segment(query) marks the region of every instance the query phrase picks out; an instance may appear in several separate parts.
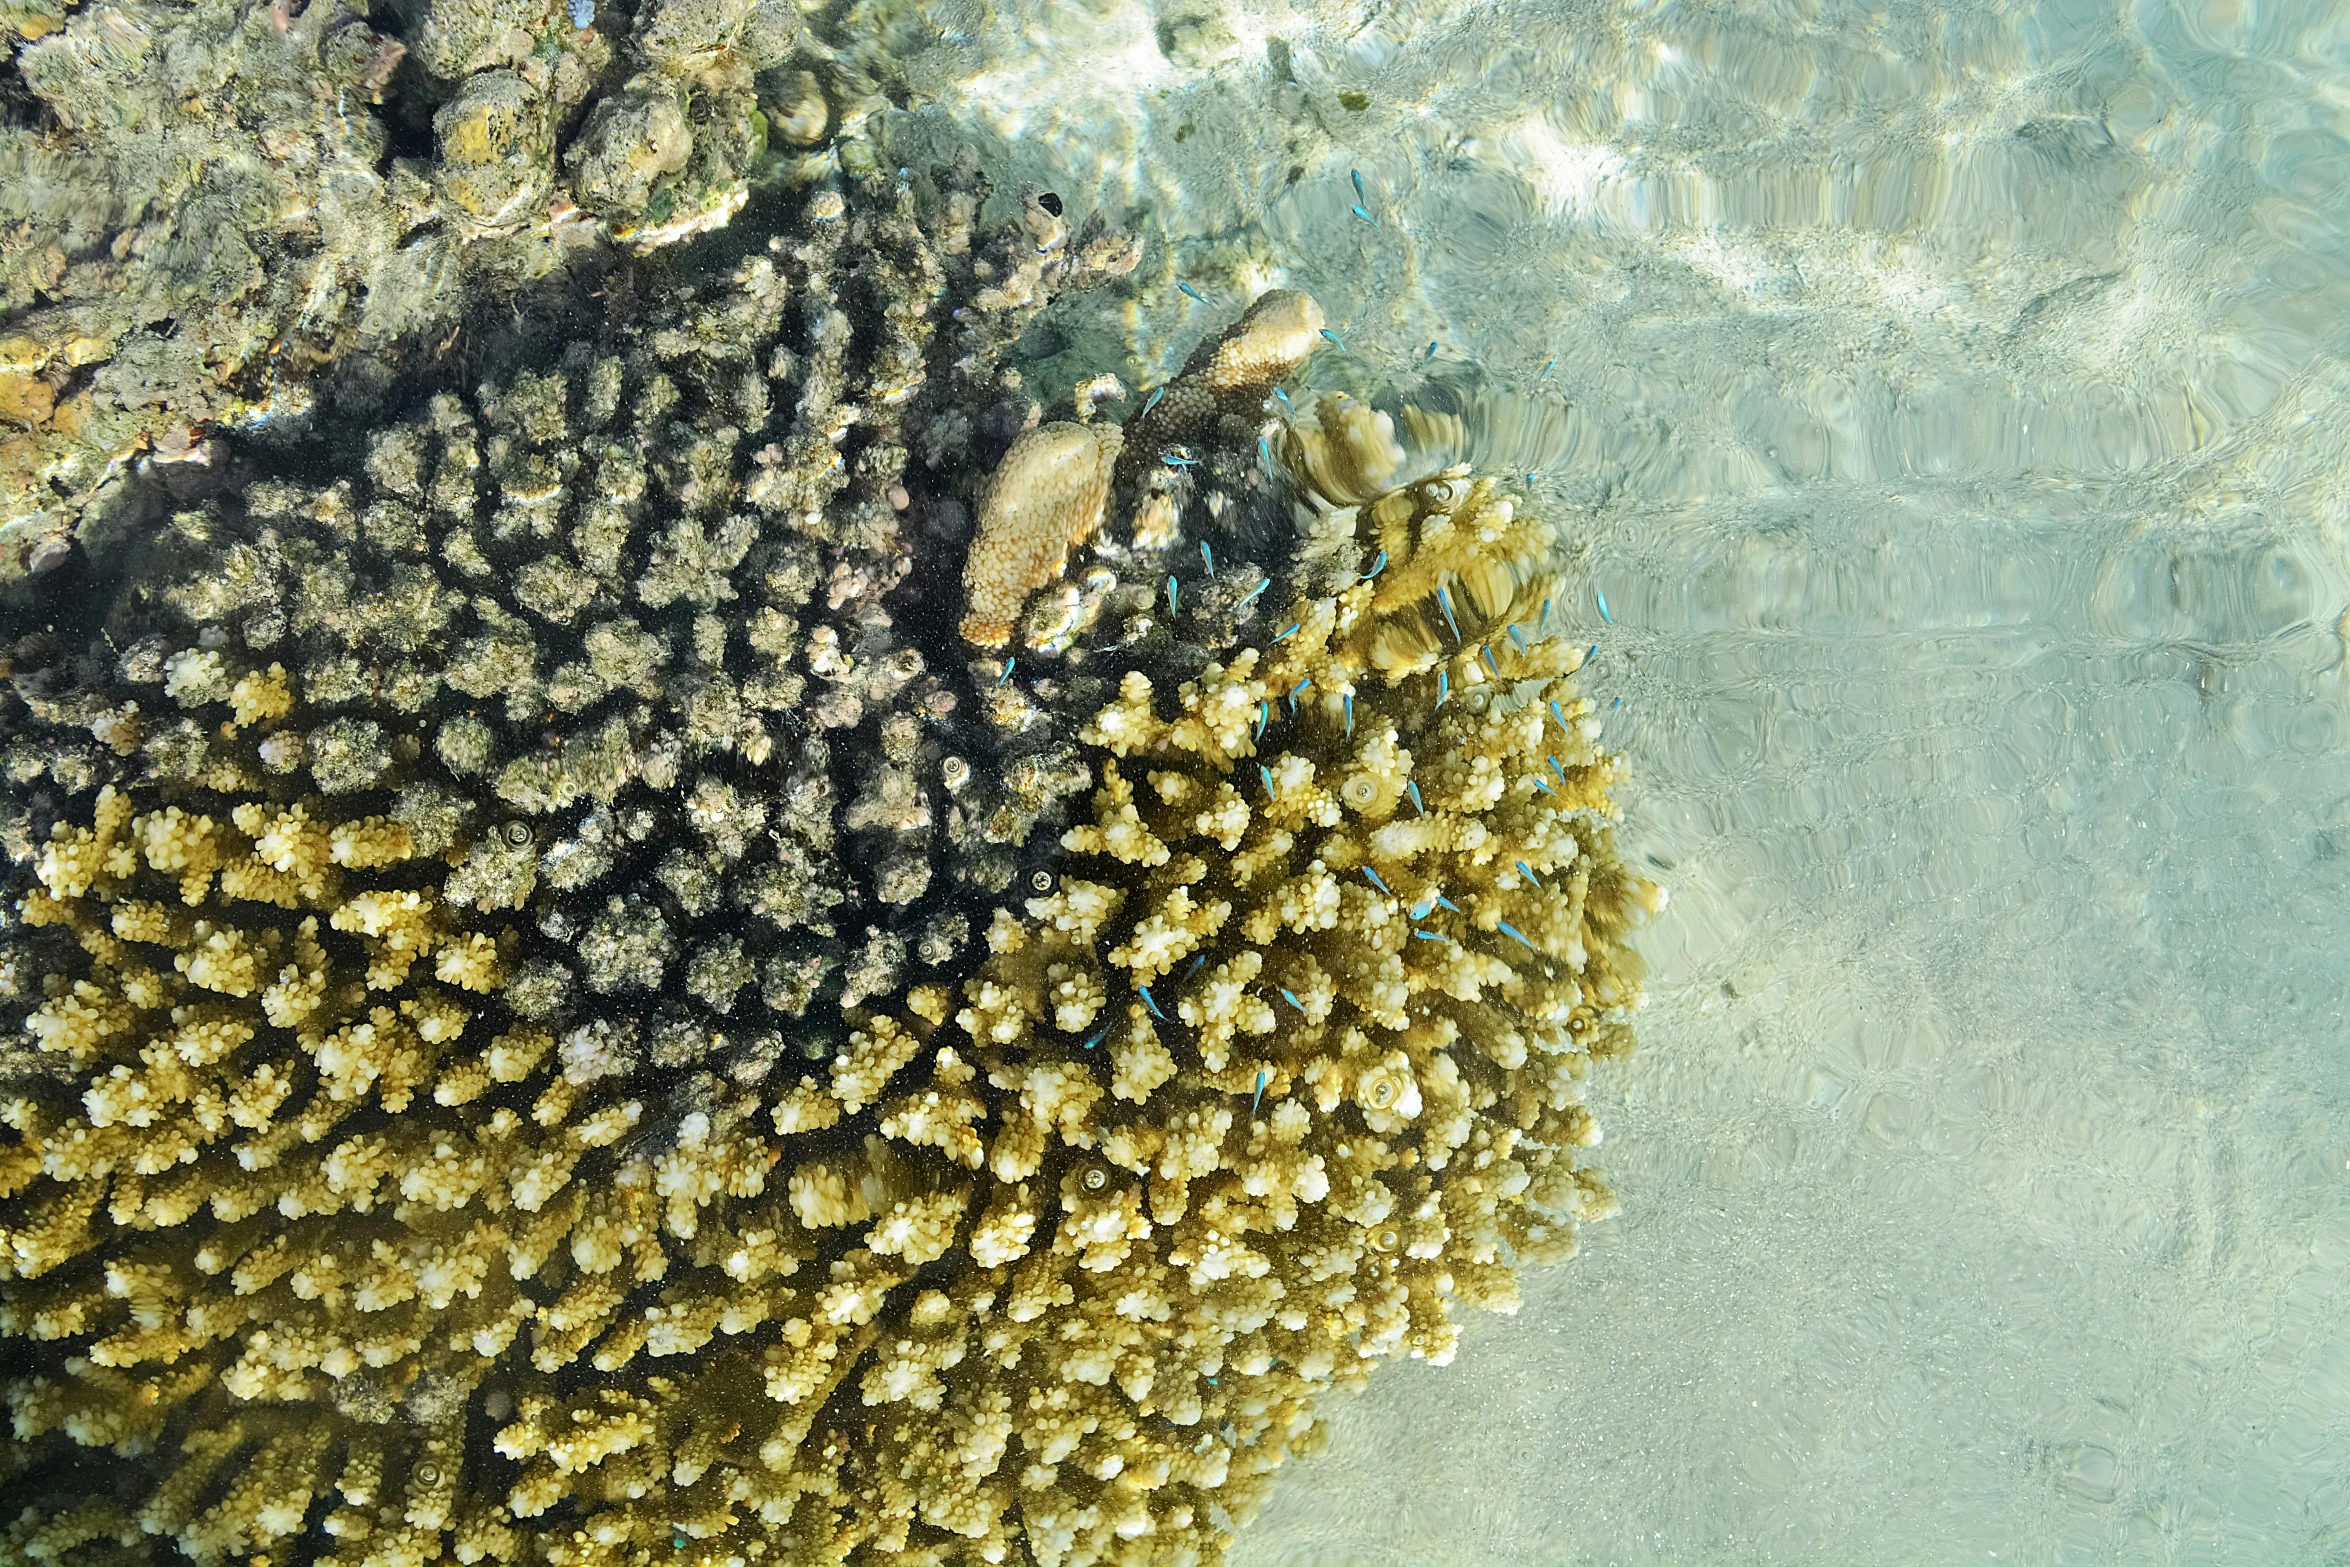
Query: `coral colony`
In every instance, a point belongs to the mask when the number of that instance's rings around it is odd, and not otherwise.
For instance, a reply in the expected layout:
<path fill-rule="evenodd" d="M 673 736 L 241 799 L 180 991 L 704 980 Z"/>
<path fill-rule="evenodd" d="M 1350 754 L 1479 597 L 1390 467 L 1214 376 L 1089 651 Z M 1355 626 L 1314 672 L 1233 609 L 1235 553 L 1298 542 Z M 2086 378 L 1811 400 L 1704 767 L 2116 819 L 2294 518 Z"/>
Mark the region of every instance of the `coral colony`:
<path fill-rule="evenodd" d="M 1287 1456 L 1315 1450 L 1321 1401 L 1390 1356 L 1452 1357 L 1458 1307 L 1513 1310 L 1519 1267 L 1562 1259 L 1614 1200 L 1589 1163 L 1588 1070 L 1628 1053 L 1641 972 L 1625 938 L 1662 899 L 1614 853 L 1611 757 L 1542 606 L 1563 595 L 1552 532 L 1466 470 L 1417 468 L 1387 415 L 1292 380 L 1325 338 L 1313 300 L 1267 294 L 1120 428 L 1095 411 L 1125 390 L 1096 383 L 1046 420 L 1005 354 L 1052 296 L 1129 274 L 1137 248 L 1034 198 L 1004 233 L 978 227 L 985 186 L 968 162 L 928 177 L 830 182 L 767 244 L 586 336 L 362 431 L 352 463 L 256 473 L 169 517 L 99 624 L 18 636 L 0 723 L 12 889 L 0 938 L 0 1374 L 14 1431 L 0 1458 L 8 1558 L 54 1563 L 1173 1563 L 1218 1561 Z M 517 61 L 488 17 L 450 14 L 428 68 L 469 74 L 441 113 L 441 199 L 490 222 L 544 197 L 574 29 Z M 680 94 L 669 63 L 710 42 L 664 10 L 636 36 L 637 84 L 600 102 L 563 154 L 647 226 L 698 223 L 723 183 L 701 149 L 725 103 Z"/>

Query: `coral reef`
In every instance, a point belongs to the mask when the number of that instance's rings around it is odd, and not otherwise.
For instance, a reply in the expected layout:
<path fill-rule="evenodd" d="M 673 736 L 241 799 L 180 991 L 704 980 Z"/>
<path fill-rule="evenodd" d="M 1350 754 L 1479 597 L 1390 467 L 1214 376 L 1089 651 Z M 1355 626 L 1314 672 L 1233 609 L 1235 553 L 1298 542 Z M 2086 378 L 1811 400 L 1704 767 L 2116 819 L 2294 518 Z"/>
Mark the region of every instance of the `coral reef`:
<path fill-rule="evenodd" d="M 783 0 L 657 0 L 598 19 L 594 0 L 434 0 L 411 7 L 405 37 L 356 0 L 254 6 L 213 0 L 127 5 L 20 0 L 0 9 L 0 41 L 14 48 L 22 92 L 42 111 L 0 127 L 0 579 L 60 563 L 84 520 L 108 518 L 140 496 L 136 467 L 183 490 L 225 459 L 214 432 L 303 425 L 335 376 L 368 373 L 386 354 L 419 360 L 454 343 L 468 307 L 559 272 L 611 264 L 615 246 L 644 251 L 722 224 L 741 209 L 757 177 L 810 170 L 831 118 L 813 72 L 792 68 L 800 11 Z M 769 156 L 765 93 L 791 125 L 791 165 Z"/>
<path fill-rule="evenodd" d="M 1133 247 L 1032 202 L 1009 234 L 973 232 L 983 185 L 961 165 L 925 223 L 903 181 L 818 192 L 786 234 L 629 321 L 367 433 L 347 477 L 258 479 L 179 515 L 98 633 L 18 636 L 0 704 L 1 838 L 19 867 L 0 939 L 0 997 L 24 1027 L 0 1055 L 0 1375 L 13 1421 L 0 1549 L 28 1560 L 642 1563 L 1216 1561 L 1287 1455 L 1316 1447 L 1318 1400 L 1392 1354 L 1450 1357 L 1454 1306 L 1513 1307 L 1516 1267 L 1561 1257 L 1613 1199 L 1585 1162 L 1589 1066 L 1628 1053 L 1640 971 L 1624 936 L 1661 898 L 1613 854 L 1610 758 L 1548 625 L 1551 535 L 1457 470 L 1350 500 L 1315 485 L 1316 450 L 1365 416 L 1333 398 L 1288 430 L 1242 402 L 1310 349 L 1292 330 L 1182 425 L 1044 431 L 1001 354 L 1054 293 L 1130 270 Z M 1127 523 L 1092 560 L 1097 610 L 1020 668 L 968 654 L 952 622 L 971 507 L 1001 524 L 1044 440 L 1081 452 L 1090 513 Z M 1240 514 L 1279 505 L 1287 537 L 1257 561 L 1237 542 L 1180 592 L 1170 562 Z M 1139 444 L 1158 466 L 1177 436 L 1196 446 L 1177 489 L 1104 482 Z M 1312 317 L 1294 296 L 1253 311 L 1224 346 Z M 1135 541 L 1131 519 L 1156 503 L 1166 542 Z"/>

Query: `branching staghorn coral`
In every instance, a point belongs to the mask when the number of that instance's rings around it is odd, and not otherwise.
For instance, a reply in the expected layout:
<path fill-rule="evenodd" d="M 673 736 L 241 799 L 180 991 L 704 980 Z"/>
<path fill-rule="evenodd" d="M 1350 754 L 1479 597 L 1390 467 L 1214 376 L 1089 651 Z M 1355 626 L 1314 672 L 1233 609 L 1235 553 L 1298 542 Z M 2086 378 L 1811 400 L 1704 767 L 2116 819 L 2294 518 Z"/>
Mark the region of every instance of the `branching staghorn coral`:
<path fill-rule="evenodd" d="M 1613 856 L 1608 758 L 1537 604 L 1553 579 L 1542 532 L 1454 474 L 1348 507 L 1308 495 L 1306 559 L 1243 644 L 1230 608 L 1177 614 L 1040 680 L 991 675 L 977 692 L 918 669 L 870 705 L 852 682 L 909 650 L 893 486 L 925 487 L 896 441 L 1001 419 L 923 367 L 996 327 L 863 334 L 821 373 L 824 314 L 783 326 L 758 262 L 623 343 L 442 406 L 372 445 L 369 485 L 260 491 L 254 516 L 191 518 L 178 545 L 204 564 L 134 593 L 118 649 L 23 641 L 13 654 L 8 839 L 24 867 L 0 966 L 29 1022 L 0 1071 L 0 1328 L 10 1347 L 7 1550 L 40 1561 L 1059 1563 L 1217 1560 L 1286 1457 L 1318 1445 L 1317 1403 L 1389 1355 L 1450 1356 L 1455 1303 L 1509 1309 L 1517 1266 L 1562 1256 L 1613 1200 L 1584 1162 L 1588 1065 L 1626 1053 L 1639 972 L 1623 936 L 1659 898 Z M 739 461 L 711 415 L 754 421 L 746 368 L 796 392 L 770 458 Z M 903 416 L 854 439 L 821 377 L 915 387 Z M 857 243 L 875 270 L 922 253 L 883 201 Z M 1028 857 L 1018 893 L 973 873 L 966 842 Z M 831 935 L 766 917 L 761 899 L 823 895 Z M 828 572 L 779 599 L 773 572 L 818 537 Z M 776 253 L 814 271 L 830 213 Z M 895 906 L 892 864 L 947 869 Z M 1091 800 L 1063 831 L 1052 798 Z"/>

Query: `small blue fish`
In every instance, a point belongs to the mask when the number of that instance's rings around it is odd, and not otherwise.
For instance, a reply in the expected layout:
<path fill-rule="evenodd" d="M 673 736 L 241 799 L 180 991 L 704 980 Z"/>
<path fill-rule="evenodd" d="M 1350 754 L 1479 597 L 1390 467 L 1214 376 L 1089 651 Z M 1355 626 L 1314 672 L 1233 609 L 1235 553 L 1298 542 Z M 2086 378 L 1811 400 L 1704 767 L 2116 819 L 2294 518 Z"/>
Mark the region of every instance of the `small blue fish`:
<path fill-rule="evenodd" d="M 1351 738 L 1354 726 L 1354 699 L 1351 693 L 1344 695 L 1342 699 L 1344 714 L 1345 734 Z"/>
<path fill-rule="evenodd" d="M 1360 204 L 1351 207 L 1351 213 L 1372 226 L 1377 226 L 1376 221 Z"/>
<path fill-rule="evenodd" d="M 1603 590 L 1595 585 L 1594 591 L 1598 609 L 1605 624 L 1613 625 L 1613 619 Z"/>
<path fill-rule="evenodd" d="M 1271 715 L 1271 709 L 1269 701 L 1260 700 L 1258 719 L 1254 739 L 1261 739 L 1269 726 Z"/>
<path fill-rule="evenodd" d="M 1599 649 L 1599 644 L 1595 643 L 1591 644 L 1586 654 L 1584 662 L 1587 664 L 1595 659 Z"/>
<path fill-rule="evenodd" d="M 1197 464 L 1198 459 L 1192 456 L 1169 453 L 1162 455 L 1162 462 L 1169 467 L 1180 469 L 1186 469 Z"/>
<path fill-rule="evenodd" d="M 1319 335 L 1344 352 L 1345 346 L 1340 338 L 1331 330 L 1325 328 L 1320 330 Z"/>
<path fill-rule="evenodd" d="M 1516 649 L 1522 657 L 1528 650 L 1527 640 L 1514 623 L 1507 627 L 1507 633 Z"/>
<path fill-rule="evenodd" d="M 1563 732 L 1572 733 L 1557 700 L 1553 699 L 1548 704 L 1550 713 L 1556 721 Z"/>
<path fill-rule="evenodd" d="M 1303 623 L 1296 623 L 1272 639 L 1275 644 L 1281 642 L 1301 629 Z"/>
<path fill-rule="evenodd" d="M 1547 379 L 1555 368 L 1556 361 L 1555 357 L 1547 363 L 1537 379 L 1538 383 Z"/>
<path fill-rule="evenodd" d="M 1288 692 L 1286 699 L 1291 710 L 1294 714 L 1298 697 L 1313 684 L 1310 676 L 1300 679 L 1297 685 Z"/>
<path fill-rule="evenodd" d="M 1256 1112 L 1261 1103 L 1262 1095 L 1269 1079 L 1269 1073 L 1266 1069 L 1260 1068 L 1256 1082 L 1255 1096 L 1252 1100 L 1252 1117 Z"/>
<path fill-rule="evenodd" d="M 1534 787 L 1551 796 L 1558 797 L 1558 792 L 1550 787 L 1548 783 L 1537 777 L 1530 780 Z"/>
<path fill-rule="evenodd" d="M 1284 389 L 1276 387 L 1271 394 L 1286 407 L 1290 407 L 1294 412 L 1294 405 L 1290 396 Z"/>
<path fill-rule="evenodd" d="M 1416 921 L 1425 919 L 1433 910 L 1436 905 L 1436 897 L 1432 894 L 1410 909 L 1409 914 L 1411 919 Z"/>
<path fill-rule="evenodd" d="M 1622 696 L 1616 696 L 1611 704 L 1611 711 L 1622 706 L 1623 700 Z"/>
<path fill-rule="evenodd" d="M 1170 574 L 1167 579 L 1167 595 L 1170 617 L 1174 616 L 1178 610 L 1178 581 L 1174 575 Z"/>
<path fill-rule="evenodd" d="M 1420 815 L 1425 816 L 1427 812 L 1423 802 L 1420 790 L 1416 781 L 1407 781 L 1407 791 Z"/>
<path fill-rule="evenodd" d="M 1395 896 L 1374 869 L 1368 866 L 1363 866 L 1362 872 L 1372 885 L 1383 894 L 1390 896 Z"/>
<path fill-rule="evenodd" d="M 1461 914 L 1463 910 L 1439 893 L 1436 898 L 1437 905 L 1457 914 Z"/>
<path fill-rule="evenodd" d="M 1439 670 L 1438 697 L 1434 707 L 1441 709 L 1449 699 L 1449 671 Z"/>
<path fill-rule="evenodd" d="M 1516 869 L 1539 889 L 1544 885 L 1523 859 L 1515 862 Z"/>
<path fill-rule="evenodd" d="M 1186 972 L 1185 979 L 1186 983 L 1195 975 L 1207 960 L 1207 956 L 1204 952 L 1196 955 L 1190 968 Z"/>
<path fill-rule="evenodd" d="M 1302 1014 L 1306 1014 L 1307 1010 L 1297 996 L 1291 991 L 1285 987 L 1279 987 L 1279 992 L 1282 996 L 1287 1001 Z"/>
<path fill-rule="evenodd" d="M 1097 1031 L 1083 1043 L 1082 1048 L 1086 1050 L 1093 1050 L 1109 1032 L 1107 1025 L 1102 1029 Z"/>
<path fill-rule="evenodd" d="M 1485 663 L 1498 682 L 1502 677 L 1492 651 L 1489 645 L 1480 648 L 1481 654 Z"/>
<path fill-rule="evenodd" d="M 1554 755 L 1546 758 L 1550 763 L 1557 774 L 1562 785 L 1566 785 L 1569 781 L 1564 773 L 1563 768 Z"/>
<path fill-rule="evenodd" d="M 1537 625 L 1537 635 L 1547 635 L 1547 623 L 1553 601 L 1547 596 L 1542 603 Z"/>
<path fill-rule="evenodd" d="M 1415 929 L 1411 932 L 1415 938 L 1425 940 L 1440 942 L 1447 942 L 1450 938 L 1440 933 Z"/>
<path fill-rule="evenodd" d="M 593 0 L 570 0 L 569 14 L 575 28 L 584 30 L 590 27 L 594 21 L 595 11 Z"/>
<path fill-rule="evenodd" d="M 1382 548 L 1378 553 L 1370 569 L 1362 574 L 1360 580 L 1365 581 L 1371 580 L 1380 574 L 1384 569 L 1388 560 L 1388 553 Z"/>
<path fill-rule="evenodd" d="M 1350 175 L 1358 201 L 1367 202 L 1367 195 L 1362 177 L 1358 169 L 1350 169 Z"/>
<path fill-rule="evenodd" d="M 1270 585 L 1270 577 L 1265 578 L 1236 604 L 1235 609 L 1245 607 L 1265 591 Z"/>
<path fill-rule="evenodd" d="M 1269 799 L 1277 797 L 1277 791 L 1269 767 L 1260 764 L 1260 775 Z"/>
<path fill-rule="evenodd" d="M 1204 297 L 1191 285 L 1187 282 L 1179 281 L 1177 285 L 1180 291 L 1195 301 L 1205 303 Z"/>
<path fill-rule="evenodd" d="M 1527 947 L 1529 951 L 1540 951 L 1526 937 L 1507 921 L 1499 921 L 1497 925 L 1498 930 Z"/>
<path fill-rule="evenodd" d="M 1202 539 L 1199 546 L 1202 557 L 1207 571 L 1212 575 L 1216 570 L 1212 550 L 1208 542 Z"/>
<path fill-rule="evenodd" d="M 1438 591 L 1440 605 L 1457 644 L 1463 640 L 1449 598 L 1448 590 L 1440 584 Z"/>
<path fill-rule="evenodd" d="M 1435 339 L 1427 345 L 1423 355 L 1423 364 L 1432 361 L 1438 349 L 1438 343 Z"/>
<path fill-rule="evenodd" d="M 1016 657 L 1007 658 L 1005 666 L 996 685 L 1000 687 L 1007 683 L 1011 677 L 1016 664 Z"/>
<path fill-rule="evenodd" d="M 1139 993 L 1153 1015 L 1163 1021 L 1167 1021 L 1166 1016 L 1161 1010 L 1156 1002 L 1148 986 L 1139 986 Z"/>
<path fill-rule="evenodd" d="M 1269 473 L 1275 465 L 1268 438 L 1260 435 L 1260 456 Z"/>
<path fill-rule="evenodd" d="M 1147 399 L 1141 412 L 1143 416 L 1147 416 L 1158 404 L 1165 394 L 1166 389 L 1163 385 L 1154 389 Z"/>

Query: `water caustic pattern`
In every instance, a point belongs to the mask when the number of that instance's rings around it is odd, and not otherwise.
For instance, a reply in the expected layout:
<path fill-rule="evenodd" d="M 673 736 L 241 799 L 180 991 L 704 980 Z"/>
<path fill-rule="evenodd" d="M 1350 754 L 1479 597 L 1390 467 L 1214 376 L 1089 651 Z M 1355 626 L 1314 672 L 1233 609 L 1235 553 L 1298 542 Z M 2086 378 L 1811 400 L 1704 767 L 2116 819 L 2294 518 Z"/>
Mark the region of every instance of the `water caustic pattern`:
<path fill-rule="evenodd" d="M 2342 1514 L 2344 1241 L 2339 959 L 2343 572 L 2306 543 L 2267 530 L 2154 532 L 2079 518 L 2075 534 L 1951 518 L 1946 539 L 1868 584 L 1838 560 L 1883 541 L 1693 528 L 1602 569 L 1620 623 L 1620 732 L 1653 769 L 1629 804 L 1676 895 L 1648 951 L 1670 981 L 1648 1034 L 1668 1040 L 1642 1089 L 1605 1105 L 1614 1168 L 1632 1161 L 1624 1225 L 1592 1247 L 1590 1285 L 1528 1291 L 1528 1333 L 1470 1334 L 1458 1386 L 1402 1377 L 1349 1410 L 1312 1482 L 1276 1503 L 1241 1559 L 1282 1562 L 1899 1559 L 2304 1560 Z M 1346 1522 L 1378 1496 L 1410 1496 L 1372 1535 Z"/>
<path fill-rule="evenodd" d="M 1462 1376 L 1402 1375 L 1368 1393 L 1235 1553 L 1243 1563 L 1895 1560 L 2330 1560 L 2350 1524 L 2350 1103 L 2345 1100 L 2345 560 L 2343 35 L 2326 7 L 2053 6 L 1886 12 L 1512 7 L 1506 31 L 1446 9 L 1228 16 L 1246 51 L 1220 66 L 1162 54 L 1136 130 L 1077 141 L 1085 98 L 1023 99 L 1012 64 L 975 117 L 1022 130 L 1022 156 L 1149 202 L 1172 239 L 1169 267 L 1212 299 L 1266 274 L 1312 290 L 1357 362 L 1423 374 L 1463 409 L 1470 460 L 1534 470 L 1537 496 L 1589 505 L 1581 567 L 1608 595 L 1573 607 L 1599 658 L 1581 678 L 1637 768 L 1624 845 L 1674 889 L 1673 912 L 1642 942 L 1658 975 L 1645 1070 L 1602 1107 L 1626 1209 L 1576 1278 L 1535 1282 L 1523 1317 L 1471 1327 Z M 1145 341 L 1203 309 L 1168 289 L 1139 318 Z"/>

